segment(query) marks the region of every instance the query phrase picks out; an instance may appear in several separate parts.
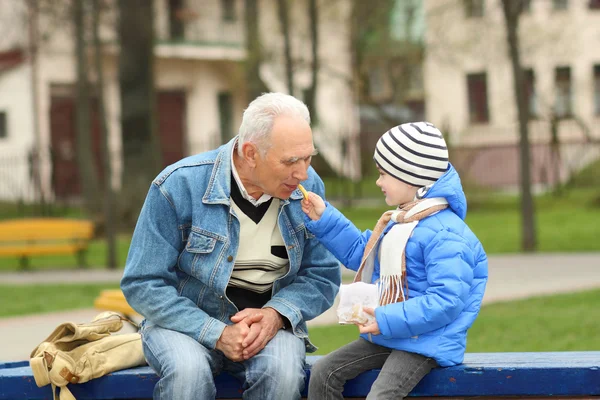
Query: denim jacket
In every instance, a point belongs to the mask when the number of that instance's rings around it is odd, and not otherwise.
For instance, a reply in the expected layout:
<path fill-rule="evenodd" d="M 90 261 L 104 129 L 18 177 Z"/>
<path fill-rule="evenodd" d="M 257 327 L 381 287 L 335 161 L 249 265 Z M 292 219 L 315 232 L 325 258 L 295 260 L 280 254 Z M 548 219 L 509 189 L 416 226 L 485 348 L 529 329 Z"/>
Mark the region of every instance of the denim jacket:
<path fill-rule="evenodd" d="M 162 327 L 187 334 L 208 348 L 214 348 L 226 325 L 232 323 L 230 319 L 238 310 L 225 293 L 233 268 L 239 244 L 239 222 L 231 205 L 230 195 L 231 181 L 231 154 L 235 139 L 217 149 L 186 158 L 166 168 L 152 183 L 141 211 L 133 236 L 121 285 L 128 303 L 148 320 Z M 289 272 L 274 282 L 271 300 L 264 306 L 273 308 L 290 321 L 294 335 L 304 339 L 309 352 L 316 350 L 308 339 L 306 322 L 322 313 L 331 307 L 340 285 L 340 265 L 330 252 L 306 229 L 300 202 L 303 195 L 297 189 L 288 200 L 281 200 L 278 223 L 289 256 Z M 324 197 L 324 183 L 311 167 L 308 171 L 308 179 L 302 183 L 305 188 Z"/>

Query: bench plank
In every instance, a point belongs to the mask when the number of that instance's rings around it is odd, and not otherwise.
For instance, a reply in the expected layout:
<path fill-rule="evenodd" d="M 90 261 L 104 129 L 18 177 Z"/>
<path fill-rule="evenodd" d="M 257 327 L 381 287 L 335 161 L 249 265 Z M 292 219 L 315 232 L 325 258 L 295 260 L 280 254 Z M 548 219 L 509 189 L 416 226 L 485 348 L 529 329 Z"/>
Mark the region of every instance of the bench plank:
<path fill-rule="evenodd" d="M 566 398 L 600 396 L 600 352 L 503 353 L 470 353 L 465 356 L 465 362 L 459 366 L 435 369 L 421 381 L 411 393 L 410 397 L 450 397 L 481 396 L 488 398 L 507 396 L 530 396 L 540 398 L 553 396 Z M 158 376 L 148 367 L 140 367 L 119 371 L 83 384 L 70 385 L 70 389 L 78 400 L 95 399 L 150 399 Z M 35 384 L 31 370 L 26 362 L 0 365 L 0 400 L 21 398 L 36 399 L 52 398 L 50 387 L 38 388 Z M 344 395 L 348 397 L 365 397 L 378 373 L 377 369 L 360 375 L 346 384 Z M 241 398 L 240 384 L 228 374 L 221 374 L 216 378 L 218 398 Z M 310 367 L 320 356 L 307 356 L 307 376 L 310 380 Z"/>
<path fill-rule="evenodd" d="M 0 221 L 0 257 L 19 257 L 23 269 L 29 268 L 29 256 L 68 254 L 76 254 L 80 268 L 85 266 L 84 253 L 94 234 L 94 225 L 92 221 L 79 219 L 57 218 L 25 218 Z"/>
<path fill-rule="evenodd" d="M 25 218 L 0 221 L 0 242 L 35 241 L 47 239 L 60 240 L 65 240 L 77 238 L 89 240 L 93 237 L 94 225 L 90 220 L 59 218 Z"/>
<path fill-rule="evenodd" d="M 94 308 L 101 310 L 116 311 L 122 313 L 129 318 L 139 315 L 127 302 L 121 290 L 117 289 L 108 289 L 106 290 L 102 290 L 100 294 L 94 301 Z"/>
<path fill-rule="evenodd" d="M 88 246 L 84 244 L 62 244 L 58 243 L 54 244 L 31 244 L 27 244 L 16 246 L 15 245 L 9 246 L 4 246 L 0 245 L 0 256 L 30 256 L 39 255 L 62 254 L 67 254 L 76 253 L 84 249 Z"/>

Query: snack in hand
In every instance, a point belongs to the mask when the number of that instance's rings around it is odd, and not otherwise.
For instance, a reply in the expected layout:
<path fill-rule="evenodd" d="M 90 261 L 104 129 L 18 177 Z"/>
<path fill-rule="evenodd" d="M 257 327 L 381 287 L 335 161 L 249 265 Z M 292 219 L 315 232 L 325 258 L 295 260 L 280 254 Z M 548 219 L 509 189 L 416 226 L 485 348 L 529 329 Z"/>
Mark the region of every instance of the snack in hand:
<path fill-rule="evenodd" d="M 308 193 L 304 187 L 300 184 L 298 184 L 298 187 L 302 193 L 305 199 L 308 200 Z"/>
<path fill-rule="evenodd" d="M 370 284 L 363 282 L 355 282 L 351 284 L 342 284 L 340 287 L 340 296 L 337 313 L 339 323 L 344 324 L 357 324 L 362 325 L 367 324 L 375 320 L 374 316 L 369 314 L 364 311 L 364 307 L 376 308 L 378 304 L 378 289 L 376 284 Z"/>

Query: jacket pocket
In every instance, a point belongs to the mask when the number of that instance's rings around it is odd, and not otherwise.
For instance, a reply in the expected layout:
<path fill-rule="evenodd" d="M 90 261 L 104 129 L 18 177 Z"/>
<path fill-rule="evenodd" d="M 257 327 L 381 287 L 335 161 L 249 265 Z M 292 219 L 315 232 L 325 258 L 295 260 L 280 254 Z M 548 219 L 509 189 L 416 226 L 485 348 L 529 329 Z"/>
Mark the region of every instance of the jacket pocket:
<path fill-rule="evenodd" d="M 186 246 L 179 263 L 179 268 L 192 277 L 206 284 L 210 282 L 212 273 L 218 262 L 218 254 L 222 249 L 222 243 L 217 238 L 206 233 L 195 231 L 191 231 L 188 237 Z"/>
<path fill-rule="evenodd" d="M 210 253 L 213 251 L 216 244 L 216 238 L 211 237 L 192 231 L 188 237 L 188 241 L 186 247 L 186 251 L 193 253 Z"/>

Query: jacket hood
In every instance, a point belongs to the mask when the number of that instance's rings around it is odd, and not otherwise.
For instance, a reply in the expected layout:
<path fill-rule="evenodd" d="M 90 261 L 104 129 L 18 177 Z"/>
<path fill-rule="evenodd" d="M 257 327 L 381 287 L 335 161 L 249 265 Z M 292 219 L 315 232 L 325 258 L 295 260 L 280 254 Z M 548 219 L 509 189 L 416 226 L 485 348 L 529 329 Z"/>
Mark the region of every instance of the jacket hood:
<path fill-rule="evenodd" d="M 449 164 L 448 170 L 437 180 L 425 195 L 424 198 L 443 197 L 448 201 L 450 207 L 461 219 L 465 219 L 467 211 L 467 202 L 458 173 L 453 166 Z"/>

